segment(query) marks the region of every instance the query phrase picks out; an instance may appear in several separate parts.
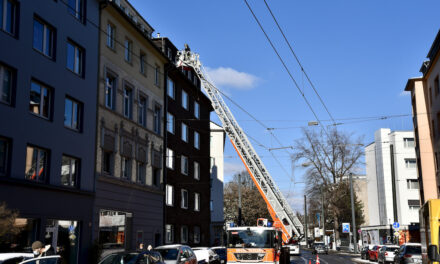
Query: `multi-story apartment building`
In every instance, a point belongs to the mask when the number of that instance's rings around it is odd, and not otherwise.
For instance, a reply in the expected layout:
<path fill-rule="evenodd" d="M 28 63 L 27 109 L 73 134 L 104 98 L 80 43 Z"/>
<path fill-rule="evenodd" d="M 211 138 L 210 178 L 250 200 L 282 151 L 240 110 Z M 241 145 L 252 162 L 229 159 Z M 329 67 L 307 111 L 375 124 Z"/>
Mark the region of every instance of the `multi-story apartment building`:
<path fill-rule="evenodd" d="M 165 95 L 167 113 L 165 118 L 167 126 L 166 141 L 166 188 L 165 211 L 165 243 L 179 243 L 193 245 L 208 245 L 210 241 L 210 142 L 210 113 L 213 109 L 210 101 L 202 91 L 200 81 L 192 69 L 177 68 L 171 62 L 167 67 L 167 89 Z M 176 56 L 177 49 L 168 38 L 156 37 L 154 42 L 173 62 Z"/>
<path fill-rule="evenodd" d="M 223 244 L 224 224 L 224 202 L 223 195 L 224 173 L 224 148 L 226 136 L 224 129 L 216 123 L 212 122 L 210 124 L 211 139 L 210 142 L 211 168 L 211 199 L 210 203 L 211 217 L 211 229 L 210 227 L 211 239 L 210 244 L 217 246 Z"/>
<path fill-rule="evenodd" d="M 440 95 L 440 83 L 439 79 L 440 73 L 440 64 L 438 64 L 440 53 L 440 31 L 439 31 L 427 55 L 428 60 L 423 63 L 420 71 L 423 75 L 422 77 L 412 78 L 408 80 L 405 91 L 411 91 L 411 98 L 413 117 L 414 130 L 416 141 L 416 153 L 417 159 L 418 177 L 420 185 L 421 204 L 425 203 L 428 199 L 438 199 L 440 191 L 440 180 L 439 182 L 440 167 L 439 163 L 440 157 Z"/>
<path fill-rule="evenodd" d="M 9 236 L 7 245 L 2 244 L 2 251 L 28 249 L 35 240 L 39 240 L 47 244 L 51 244 L 57 254 L 61 254 L 68 263 L 87 263 L 88 250 L 91 244 L 92 218 L 94 187 L 94 173 L 96 103 L 97 95 L 96 89 L 98 66 L 98 28 L 93 24 L 99 19 L 99 1 L 92 0 L 54 1 L 22 1 L 0 0 L 0 41 L 2 48 L 0 55 L 0 122 L 4 125 L 0 125 L 0 201 L 19 213 L 14 225 L 20 226 L 20 234 Z"/>
<path fill-rule="evenodd" d="M 419 222 L 418 215 L 418 210 L 420 207 L 419 184 L 417 178 L 417 174 L 416 157 L 414 145 L 414 133 L 411 131 L 392 131 L 389 129 L 379 129 L 375 134 L 375 141 L 365 148 L 366 156 L 366 173 L 368 184 L 368 211 L 370 225 L 386 225 L 398 222 L 402 225 L 408 225 Z"/>
<path fill-rule="evenodd" d="M 169 61 L 152 42 L 151 35 L 154 30 L 126 0 L 108 1 L 102 6 L 100 16 L 100 37 L 98 100 L 96 159 L 96 195 L 94 217 L 94 235 L 105 248 L 124 248 L 129 249 L 138 248 L 141 243 L 154 246 L 162 244 L 163 238 L 163 210 L 164 198 L 162 157 L 164 149 L 164 88 L 164 65 Z"/>

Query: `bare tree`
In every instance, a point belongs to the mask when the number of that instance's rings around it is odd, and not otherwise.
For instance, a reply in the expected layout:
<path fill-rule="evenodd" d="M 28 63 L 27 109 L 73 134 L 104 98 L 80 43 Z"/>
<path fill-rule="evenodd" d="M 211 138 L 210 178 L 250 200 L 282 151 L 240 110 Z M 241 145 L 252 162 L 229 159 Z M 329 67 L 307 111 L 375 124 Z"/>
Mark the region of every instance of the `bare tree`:
<path fill-rule="evenodd" d="M 348 175 L 357 171 L 362 164 L 361 159 L 363 155 L 363 146 L 361 138 L 354 138 L 353 134 L 348 134 L 334 129 L 330 129 L 326 132 L 322 130 L 319 132 L 309 129 L 303 129 L 303 138 L 295 141 L 295 153 L 292 157 L 293 162 L 307 168 L 305 180 L 306 182 L 306 192 L 309 198 L 317 202 L 321 206 L 322 195 L 325 195 L 325 202 L 324 207 L 329 217 L 332 217 L 333 227 L 336 232 L 335 237 L 339 241 L 339 230 L 340 220 L 345 219 L 346 209 L 341 207 L 341 201 L 345 201 L 346 189 L 347 185 L 343 184 Z M 362 208 L 358 206 L 358 207 L 362 218 Z"/>

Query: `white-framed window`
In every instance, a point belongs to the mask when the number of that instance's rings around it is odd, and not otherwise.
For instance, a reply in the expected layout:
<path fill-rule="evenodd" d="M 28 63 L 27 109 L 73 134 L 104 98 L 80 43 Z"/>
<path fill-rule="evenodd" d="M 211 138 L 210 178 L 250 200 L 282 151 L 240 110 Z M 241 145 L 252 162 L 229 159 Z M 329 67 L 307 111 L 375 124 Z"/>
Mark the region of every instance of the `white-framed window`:
<path fill-rule="evenodd" d="M 35 81 L 31 82 L 30 96 L 30 100 L 29 109 L 32 113 L 41 117 L 49 119 L 50 115 L 51 103 L 51 89 Z"/>
<path fill-rule="evenodd" d="M 167 131 L 173 134 L 175 133 L 175 121 L 174 117 L 171 113 L 167 112 Z"/>
<path fill-rule="evenodd" d="M 16 35 L 17 14 L 17 2 L 13 0 L 0 0 L 0 26 L 2 30 L 12 35 Z"/>
<path fill-rule="evenodd" d="M 175 205 L 174 204 L 174 186 L 170 185 L 167 184 L 166 187 L 166 205 L 171 206 Z"/>
<path fill-rule="evenodd" d="M 106 74 L 105 85 L 105 105 L 107 108 L 114 109 L 114 96 L 116 88 L 116 77 L 108 73 Z"/>
<path fill-rule="evenodd" d="M 200 137 L 199 133 L 195 131 L 194 134 L 194 146 L 196 149 L 200 149 Z"/>
<path fill-rule="evenodd" d="M 199 244 L 200 242 L 200 228 L 201 227 L 197 226 L 192 227 L 194 228 L 194 242 L 195 244 Z"/>
<path fill-rule="evenodd" d="M 184 123 L 182 121 L 181 126 L 181 138 L 184 142 L 188 142 L 188 133 L 189 135 L 188 131 L 189 133 L 188 126 Z"/>
<path fill-rule="evenodd" d="M 404 147 L 407 148 L 413 148 L 415 147 L 415 143 L 414 138 L 406 138 L 402 139 L 404 140 Z"/>
<path fill-rule="evenodd" d="M 2 102 L 8 104 L 12 104 L 12 98 L 13 80 L 14 74 L 13 76 L 13 71 L 9 68 L 0 64 L 0 102 Z"/>
<path fill-rule="evenodd" d="M 411 169 L 416 168 L 416 159 L 405 159 L 405 164 L 406 168 L 410 168 Z"/>
<path fill-rule="evenodd" d="M 420 201 L 418 200 L 408 200 L 408 205 L 410 210 L 418 211 L 420 208 Z"/>
<path fill-rule="evenodd" d="M 47 161 L 48 159 L 48 151 L 37 147 L 28 145 L 26 150 L 26 154 L 25 179 L 38 182 L 45 182 L 48 169 Z"/>
<path fill-rule="evenodd" d="M 68 41 L 67 44 L 67 60 L 66 58 L 67 63 L 66 67 L 73 72 L 80 76 L 83 74 L 83 70 L 82 72 L 84 57 L 83 59 L 84 53 L 82 48 L 70 41 Z"/>
<path fill-rule="evenodd" d="M 144 127 L 146 127 L 147 106 L 147 100 L 145 97 L 141 96 L 139 96 L 138 109 L 138 123 Z"/>
<path fill-rule="evenodd" d="M 78 19 L 82 19 L 83 15 L 82 0 L 68 0 L 67 3 L 68 8 L 68 12 L 76 18 Z"/>
<path fill-rule="evenodd" d="M 186 226 L 182 226 L 181 229 L 181 243 L 185 244 L 188 243 L 188 227 Z"/>
<path fill-rule="evenodd" d="M 127 62 L 131 63 L 132 59 L 132 54 L 133 42 L 130 40 L 126 39 L 124 43 L 124 58 Z"/>
<path fill-rule="evenodd" d="M 187 110 L 188 110 L 188 99 L 189 101 L 188 94 L 184 91 L 182 90 L 182 107 Z"/>
<path fill-rule="evenodd" d="M 121 178 L 127 180 L 131 180 L 131 159 L 127 157 L 123 156 L 121 156 Z"/>
<path fill-rule="evenodd" d="M 194 179 L 200 180 L 200 166 L 198 162 L 194 161 Z"/>
<path fill-rule="evenodd" d="M 154 110 L 154 126 L 153 128 L 154 132 L 160 135 L 161 133 L 161 107 L 159 105 L 155 105 Z"/>
<path fill-rule="evenodd" d="M 136 179 L 137 183 L 144 184 L 146 184 L 146 164 L 143 162 L 137 162 L 137 175 Z"/>
<path fill-rule="evenodd" d="M 156 86 L 160 86 L 160 80 L 159 82 L 160 78 L 160 67 L 158 66 L 156 66 L 155 71 L 155 84 Z"/>
<path fill-rule="evenodd" d="M 76 187 L 78 183 L 78 178 L 79 160 L 75 158 L 63 155 L 62 157 L 61 176 L 61 185 L 71 187 Z"/>
<path fill-rule="evenodd" d="M 54 31 L 53 27 L 36 18 L 34 18 L 33 27 L 33 47 L 34 49 L 51 58 L 53 58 L 54 41 Z"/>
<path fill-rule="evenodd" d="M 132 119 L 132 98 L 133 90 L 129 87 L 126 84 L 123 90 L 123 103 L 124 109 L 123 113 L 126 118 Z"/>
<path fill-rule="evenodd" d="M 198 102 L 194 102 L 194 116 L 198 119 L 200 119 L 200 106 Z"/>
<path fill-rule="evenodd" d="M 166 154 L 166 164 L 167 168 L 174 169 L 174 157 L 175 159 L 174 155 L 174 151 L 168 148 L 167 147 Z"/>
<path fill-rule="evenodd" d="M 186 209 L 188 208 L 188 191 L 184 189 L 182 189 L 181 192 L 181 208 Z"/>
<path fill-rule="evenodd" d="M 145 74 L 146 74 L 146 54 L 141 52 L 139 57 L 140 67 L 140 73 Z"/>
<path fill-rule="evenodd" d="M 175 99 L 175 85 L 173 80 L 169 78 L 167 78 L 167 94 L 170 98 Z"/>
<path fill-rule="evenodd" d="M 81 126 L 81 121 L 82 115 L 81 117 L 82 108 L 82 104 L 70 98 L 66 97 L 65 100 L 65 107 L 64 122 L 64 126 L 75 130 L 79 131 Z"/>
<path fill-rule="evenodd" d="M 198 193 L 194 193 L 194 211 L 200 211 L 200 194 Z"/>
<path fill-rule="evenodd" d="M 165 227 L 165 243 L 169 244 L 174 242 L 174 226 L 169 224 L 166 224 Z"/>
<path fill-rule="evenodd" d="M 407 188 L 410 189 L 419 189 L 419 183 L 417 179 L 407 179 Z"/>
<path fill-rule="evenodd" d="M 188 157 L 182 155 L 181 158 L 181 173 L 185 175 L 188 175 L 188 163 L 189 165 L 188 161 Z"/>
<path fill-rule="evenodd" d="M 107 45 L 109 48 L 114 49 L 115 47 L 115 25 L 114 27 L 111 23 L 107 24 Z"/>

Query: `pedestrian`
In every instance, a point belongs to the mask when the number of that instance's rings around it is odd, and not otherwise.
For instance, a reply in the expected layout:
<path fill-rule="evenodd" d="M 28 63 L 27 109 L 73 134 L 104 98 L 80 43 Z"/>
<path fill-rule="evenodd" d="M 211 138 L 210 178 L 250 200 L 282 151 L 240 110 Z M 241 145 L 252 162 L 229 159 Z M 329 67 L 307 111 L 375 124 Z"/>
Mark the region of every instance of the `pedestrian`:
<path fill-rule="evenodd" d="M 43 243 L 37 240 L 38 241 L 33 242 L 32 245 L 32 250 L 35 258 L 38 258 L 44 256 L 52 255 L 50 251 L 51 245 L 48 245 L 44 246 Z"/>

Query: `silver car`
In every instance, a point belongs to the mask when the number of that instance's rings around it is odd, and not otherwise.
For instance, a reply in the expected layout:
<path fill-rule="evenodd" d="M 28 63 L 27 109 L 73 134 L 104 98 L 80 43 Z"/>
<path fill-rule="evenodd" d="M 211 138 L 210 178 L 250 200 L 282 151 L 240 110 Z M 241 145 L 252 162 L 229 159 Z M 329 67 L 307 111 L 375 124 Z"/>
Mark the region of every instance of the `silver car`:
<path fill-rule="evenodd" d="M 378 255 L 378 263 L 381 264 L 392 263 L 394 262 L 395 252 L 397 250 L 399 250 L 399 246 L 395 245 L 385 245 L 379 250 Z"/>
<path fill-rule="evenodd" d="M 168 245 L 156 247 L 154 250 L 159 252 L 162 256 L 165 263 L 168 264 L 197 264 L 197 258 L 195 254 L 191 248 L 185 245 L 175 244 L 177 245 Z"/>

